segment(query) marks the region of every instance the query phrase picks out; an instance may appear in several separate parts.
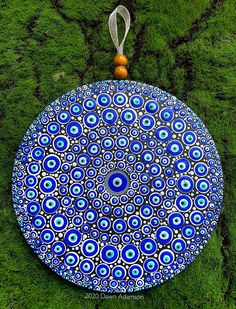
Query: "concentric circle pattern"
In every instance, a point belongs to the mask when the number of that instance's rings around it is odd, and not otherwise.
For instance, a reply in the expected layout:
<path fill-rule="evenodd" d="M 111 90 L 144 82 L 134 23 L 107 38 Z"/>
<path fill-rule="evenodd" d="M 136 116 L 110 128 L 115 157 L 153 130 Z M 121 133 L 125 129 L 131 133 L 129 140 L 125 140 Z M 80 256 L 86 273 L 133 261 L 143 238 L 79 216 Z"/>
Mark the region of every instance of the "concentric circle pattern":
<path fill-rule="evenodd" d="M 193 261 L 207 243 L 216 225 L 220 213 L 223 195 L 223 176 L 219 157 L 213 141 L 205 126 L 195 114 L 181 101 L 156 87 L 132 81 L 100 81 L 77 89 L 67 93 L 48 106 L 37 118 L 28 129 L 22 141 L 15 160 L 13 175 L 13 198 L 15 211 L 22 231 L 27 241 L 39 258 L 58 274 L 75 284 L 99 291 L 108 292 L 132 292 L 152 287 L 169 279 L 183 270 Z"/>

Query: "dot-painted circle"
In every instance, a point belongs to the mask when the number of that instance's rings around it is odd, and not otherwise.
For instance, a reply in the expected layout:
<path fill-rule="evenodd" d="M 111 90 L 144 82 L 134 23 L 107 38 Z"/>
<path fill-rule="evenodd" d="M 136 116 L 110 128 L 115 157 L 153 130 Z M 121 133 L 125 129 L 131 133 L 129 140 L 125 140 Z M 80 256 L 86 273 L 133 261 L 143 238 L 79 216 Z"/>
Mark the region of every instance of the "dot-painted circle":
<path fill-rule="evenodd" d="M 221 209 L 223 194 L 223 175 L 219 157 L 214 142 L 206 128 L 196 115 L 181 101 L 156 87 L 131 81 L 103 81 L 80 87 L 67 93 L 51 104 L 40 114 L 27 131 L 18 151 L 14 165 L 12 190 L 14 207 L 20 227 L 27 241 L 42 261 L 64 278 L 78 285 L 99 291 L 111 293 L 134 292 L 160 284 L 176 275 L 192 262 L 207 243 L 216 225 Z"/>
<path fill-rule="evenodd" d="M 113 194 L 114 195 L 120 195 L 124 193 L 128 190 L 130 184 L 129 181 L 128 175 L 124 172 L 119 170 L 116 170 L 109 173 L 108 173 L 105 179 L 105 187 L 109 193 Z"/>

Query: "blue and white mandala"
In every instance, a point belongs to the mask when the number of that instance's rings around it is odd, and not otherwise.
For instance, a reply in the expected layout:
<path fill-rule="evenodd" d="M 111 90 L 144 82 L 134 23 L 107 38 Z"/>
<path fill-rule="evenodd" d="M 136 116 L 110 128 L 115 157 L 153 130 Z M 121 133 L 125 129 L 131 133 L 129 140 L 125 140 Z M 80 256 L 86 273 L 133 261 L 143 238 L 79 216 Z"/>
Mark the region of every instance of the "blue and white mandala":
<path fill-rule="evenodd" d="M 20 227 L 28 243 L 41 260 L 59 275 L 74 283 L 97 291 L 110 292 L 133 292 L 152 287 L 166 281 L 186 268 L 203 249 L 217 224 L 221 208 L 223 195 L 223 175 L 219 156 L 211 136 L 202 122 L 184 103 L 156 87 L 132 81 L 122 81 L 108 80 L 87 85 L 67 93 L 49 105 L 36 119 L 28 129 L 22 141 L 14 163 L 12 192 L 15 210 Z"/>

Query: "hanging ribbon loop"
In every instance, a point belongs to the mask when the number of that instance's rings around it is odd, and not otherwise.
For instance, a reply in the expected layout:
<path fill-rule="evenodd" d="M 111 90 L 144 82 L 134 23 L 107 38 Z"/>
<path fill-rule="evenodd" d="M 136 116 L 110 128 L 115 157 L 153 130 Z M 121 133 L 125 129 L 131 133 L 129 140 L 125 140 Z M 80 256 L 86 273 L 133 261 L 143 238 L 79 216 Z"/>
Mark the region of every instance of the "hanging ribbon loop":
<path fill-rule="evenodd" d="M 109 21 L 109 29 L 112 40 L 117 50 L 117 54 L 123 54 L 123 49 L 125 40 L 127 36 L 130 26 L 130 16 L 129 12 L 126 7 L 120 5 L 110 14 Z M 119 46 L 118 30 L 117 25 L 117 14 L 120 14 L 124 20 L 125 24 L 125 32 L 124 37 L 122 41 Z"/>

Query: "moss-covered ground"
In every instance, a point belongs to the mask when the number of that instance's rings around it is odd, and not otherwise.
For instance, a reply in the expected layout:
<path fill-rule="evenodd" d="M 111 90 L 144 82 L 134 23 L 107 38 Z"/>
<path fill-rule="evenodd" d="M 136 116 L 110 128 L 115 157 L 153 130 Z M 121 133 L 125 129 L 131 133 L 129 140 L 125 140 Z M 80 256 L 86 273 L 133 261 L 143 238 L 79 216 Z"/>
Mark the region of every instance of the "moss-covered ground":
<path fill-rule="evenodd" d="M 127 308 L 235 308 L 236 288 L 236 192 L 235 188 L 236 178 L 236 7 L 236 0 L 174 0 L 126 0 L 122 1 L 96 0 L 92 1 L 78 0 L 0 0 L 0 180 L 1 199 L 0 220 L 0 308 L 94 308 L 98 309 Z M 138 294 L 142 300 L 106 299 L 88 294 L 87 290 L 72 285 L 55 274 L 41 262 L 24 240 L 16 221 L 11 199 L 11 173 L 16 150 L 27 128 L 35 117 L 48 103 L 67 91 L 93 81 L 112 78 L 114 47 L 109 36 L 107 22 L 109 14 L 119 4 L 125 4 L 131 12 L 132 26 L 125 45 L 125 52 L 129 60 L 129 79 L 137 80 L 158 86 L 185 101 L 205 123 L 214 139 L 222 159 L 225 187 L 224 202 L 220 222 L 208 245 L 194 263 L 178 276 L 162 285 Z"/>

